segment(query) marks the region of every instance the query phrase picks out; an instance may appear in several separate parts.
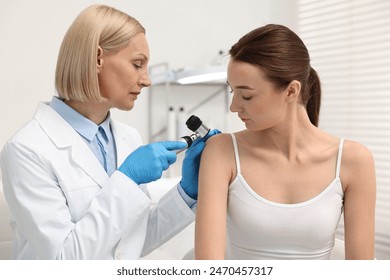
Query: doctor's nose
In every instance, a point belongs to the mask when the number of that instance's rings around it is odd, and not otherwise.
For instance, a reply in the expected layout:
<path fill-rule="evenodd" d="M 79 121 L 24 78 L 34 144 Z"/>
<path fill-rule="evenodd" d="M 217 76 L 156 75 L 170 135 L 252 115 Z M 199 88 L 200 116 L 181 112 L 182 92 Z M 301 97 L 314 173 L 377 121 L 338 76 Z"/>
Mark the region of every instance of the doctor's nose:
<path fill-rule="evenodd" d="M 139 85 L 143 87 L 147 87 L 151 86 L 152 83 L 148 73 L 146 72 L 141 76 L 140 77 L 138 83 Z"/>

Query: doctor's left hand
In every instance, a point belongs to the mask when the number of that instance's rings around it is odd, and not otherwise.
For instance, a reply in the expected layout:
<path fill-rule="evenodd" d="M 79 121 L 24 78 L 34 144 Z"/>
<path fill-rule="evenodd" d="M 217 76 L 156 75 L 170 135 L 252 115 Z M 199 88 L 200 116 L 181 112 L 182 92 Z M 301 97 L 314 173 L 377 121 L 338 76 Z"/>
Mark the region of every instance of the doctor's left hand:
<path fill-rule="evenodd" d="M 176 161 L 177 158 L 175 150 L 179 150 L 184 148 L 188 145 L 181 141 L 167 141 L 165 142 L 157 142 L 142 146 L 137 149 L 130 154 L 118 169 L 120 171 L 126 175 L 136 183 L 139 184 L 137 185 L 151 182 L 161 178 L 163 171 Z"/>
<path fill-rule="evenodd" d="M 196 140 L 186 152 L 185 157 L 183 161 L 182 168 L 182 178 L 180 184 L 186 194 L 192 198 L 196 200 L 198 195 L 198 176 L 200 164 L 201 154 L 205 146 L 207 139 L 217 134 L 221 133 L 219 130 L 215 129 L 209 132 L 204 138 L 200 138 Z"/>

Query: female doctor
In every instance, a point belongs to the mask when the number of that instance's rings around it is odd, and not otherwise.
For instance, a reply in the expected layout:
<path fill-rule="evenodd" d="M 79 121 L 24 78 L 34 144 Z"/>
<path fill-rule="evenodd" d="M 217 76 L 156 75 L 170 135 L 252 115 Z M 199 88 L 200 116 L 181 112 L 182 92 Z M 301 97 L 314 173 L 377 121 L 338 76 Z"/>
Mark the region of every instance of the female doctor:
<path fill-rule="evenodd" d="M 101 5 L 93 5 L 82 11 L 67 31 L 61 46 L 57 63 L 55 81 L 58 97 L 53 97 L 51 102 L 40 104 L 33 119 L 9 140 L 3 148 L 1 157 L 4 191 L 12 216 L 11 226 L 14 232 L 14 255 L 18 259 L 135 259 L 147 254 L 179 232 L 194 220 L 192 208 L 196 202 L 199 158 L 205 144 L 201 139 L 187 151 L 183 164 L 182 179 L 178 186 L 173 188 L 162 198 L 154 209 L 150 208 L 151 200 L 144 184 L 159 179 L 164 171 L 176 160 L 176 150 L 187 146 L 180 142 L 160 142 L 142 146 L 137 130 L 110 119 L 110 109 L 131 110 L 142 88 L 151 86 L 147 71 L 149 51 L 144 29 L 137 20 L 124 13 L 113 8 Z M 214 130 L 211 135 L 219 132 Z"/>

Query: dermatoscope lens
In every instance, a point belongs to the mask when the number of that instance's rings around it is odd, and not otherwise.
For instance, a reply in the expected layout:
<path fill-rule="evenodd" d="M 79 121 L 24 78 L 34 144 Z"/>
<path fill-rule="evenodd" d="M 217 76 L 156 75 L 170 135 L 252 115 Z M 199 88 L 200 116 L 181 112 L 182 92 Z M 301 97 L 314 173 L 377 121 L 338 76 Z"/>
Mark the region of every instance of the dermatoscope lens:
<path fill-rule="evenodd" d="M 186 121 L 186 125 L 188 128 L 189 129 L 194 132 L 202 125 L 202 122 L 197 116 L 193 115 Z"/>
<path fill-rule="evenodd" d="M 186 121 L 186 123 L 187 127 L 192 131 L 198 133 L 202 139 L 204 137 L 209 133 L 210 129 L 202 123 L 202 122 L 197 116 L 193 115 Z"/>
<path fill-rule="evenodd" d="M 197 116 L 193 115 L 186 121 L 187 128 L 194 132 L 192 135 L 180 137 L 182 138 L 178 141 L 182 141 L 187 144 L 187 148 L 176 151 L 177 154 L 183 151 L 191 146 L 192 144 L 196 139 L 205 137 L 209 132 L 210 130 L 209 128 L 202 124 L 202 122 Z"/>

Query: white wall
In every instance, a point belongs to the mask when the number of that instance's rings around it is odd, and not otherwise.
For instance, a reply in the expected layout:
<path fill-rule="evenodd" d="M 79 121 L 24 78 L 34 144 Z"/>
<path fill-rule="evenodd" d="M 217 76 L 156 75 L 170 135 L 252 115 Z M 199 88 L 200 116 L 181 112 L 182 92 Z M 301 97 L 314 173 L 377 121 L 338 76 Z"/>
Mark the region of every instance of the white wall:
<path fill-rule="evenodd" d="M 246 0 L 236 1 L 216 0 L 212 1 L 208 0 L 187 1 L 175 0 L 157 1 L 153 0 L 131 1 L 118 1 L 34 0 L 0 0 L 0 130 L 0 147 L 25 123 L 32 117 L 39 101 L 49 101 L 54 93 L 54 74 L 57 55 L 62 39 L 68 27 L 81 10 L 94 3 L 102 3 L 118 8 L 137 18 L 146 28 L 151 51 L 151 64 L 162 62 L 169 62 L 172 68 L 207 65 L 217 53 L 220 48 L 226 50 L 240 37 L 252 29 L 270 22 L 285 24 L 295 29 L 296 23 L 295 1 L 275 0 Z M 146 89 L 137 102 L 135 109 L 130 112 L 113 112 L 116 118 L 136 127 L 146 142 L 148 138 L 148 101 L 148 92 Z"/>

